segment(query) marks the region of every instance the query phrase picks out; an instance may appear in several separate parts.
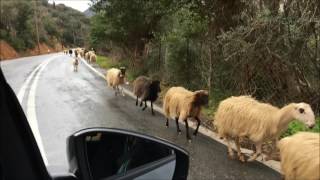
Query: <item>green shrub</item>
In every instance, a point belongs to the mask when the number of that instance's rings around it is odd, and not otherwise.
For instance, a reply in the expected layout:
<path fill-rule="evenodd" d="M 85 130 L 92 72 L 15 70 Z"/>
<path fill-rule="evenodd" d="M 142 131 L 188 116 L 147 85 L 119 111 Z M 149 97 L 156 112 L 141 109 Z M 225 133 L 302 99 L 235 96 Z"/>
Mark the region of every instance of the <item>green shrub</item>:
<path fill-rule="evenodd" d="M 316 132 L 320 133 L 320 117 L 316 118 L 316 124 L 314 128 L 310 129 L 307 127 L 302 123 L 296 120 L 290 123 L 288 127 L 287 131 L 285 131 L 282 135 L 282 137 L 284 137 L 292 135 L 300 131 Z"/>
<path fill-rule="evenodd" d="M 123 60 L 115 62 L 110 58 L 105 56 L 99 56 L 98 54 L 97 59 L 97 64 L 102 68 L 106 69 L 115 68 L 119 68 L 123 66 L 126 67 L 128 67 L 128 60 Z M 138 76 L 141 75 L 139 72 L 129 69 L 127 69 L 126 74 L 127 80 L 131 82 L 132 81 Z"/>

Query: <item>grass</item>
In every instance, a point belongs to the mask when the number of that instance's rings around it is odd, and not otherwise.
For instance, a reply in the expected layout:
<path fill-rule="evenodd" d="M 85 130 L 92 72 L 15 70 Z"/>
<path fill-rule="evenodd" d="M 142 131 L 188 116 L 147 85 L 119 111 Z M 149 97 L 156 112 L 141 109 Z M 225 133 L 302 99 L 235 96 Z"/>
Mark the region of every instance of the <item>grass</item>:
<path fill-rule="evenodd" d="M 103 56 L 99 56 L 98 54 L 97 59 L 97 64 L 101 67 L 105 69 L 108 69 L 113 67 L 117 64 L 114 64 L 110 58 Z"/>
<path fill-rule="evenodd" d="M 282 137 L 284 137 L 292 135 L 300 131 L 314 132 L 319 133 L 320 133 L 320 117 L 317 117 L 316 120 L 316 124 L 314 128 L 310 129 L 307 127 L 302 123 L 296 120 L 290 123 L 288 127 L 288 130 L 282 134 Z"/>
<path fill-rule="evenodd" d="M 320 117 L 316 117 L 316 126 L 312 129 L 307 128 L 304 124 L 298 121 L 294 121 L 289 124 L 288 129 L 288 130 L 283 133 L 282 136 L 283 137 L 289 136 L 294 134 L 300 131 L 304 131 L 315 132 L 320 133 Z M 214 114 L 219 102 L 228 96 L 228 95 L 221 93 L 217 92 L 213 92 L 212 94 L 216 97 L 212 97 L 209 102 L 209 106 L 205 108 L 203 108 L 203 114 L 208 117 L 213 118 Z M 120 68 L 118 67 L 123 66 L 128 67 L 127 64 L 128 61 L 124 60 L 120 62 L 116 62 L 111 59 L 111 58 L 104 56 L 97 56 L 97 64 L 101 67 L 107 69 L 115 67 Z M 129 69 L 128 69 L 126 73 L 127 79 L 130 83 L 131 82 L 137 77 L 138 73 L 134 72 Z M 161 86 L 162 91 L 159 98 L 163 97 L 165 92 L 170 88 L 168 87 Z"/>
<path fill-rule="evenodd" d="M 118 68 L 122 66 L 127 67 L 128 67 L 127 62 L 129 61 L 125 60 L 120 61 L 122 62 L 117 62 L 108 57 L 104 56 L 97 55 L 97 64 L 102 68 L 107 69 L 114 68 Z M 126 77 L 129 82 L 132 82 L 135 78 L 136 76 L 134 72 L 133 72 L 129 69 L 127 69 L 126 73 Z"/>

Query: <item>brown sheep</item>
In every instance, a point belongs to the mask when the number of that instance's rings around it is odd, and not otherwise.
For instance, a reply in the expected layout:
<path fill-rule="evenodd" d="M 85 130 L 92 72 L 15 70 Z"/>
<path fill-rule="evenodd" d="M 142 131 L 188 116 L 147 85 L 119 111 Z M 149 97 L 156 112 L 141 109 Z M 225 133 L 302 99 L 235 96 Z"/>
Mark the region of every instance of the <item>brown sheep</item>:
<path fill-rule="evenodd" d="M 169 124 L 169 118 L 175 119 L 176 122 L 177 132 L 180 133 L 179 125 L 178 121 L 181 120 L 185 122 L 186 130 L 186 136 L 190 143 L 191 139 L 189 133 L 188 118 L 192 118 L 193 116 L 197 122 L 197 127 L 194 132 L 193 134 L 196 136 L 201 122 L 199 118 L 202 106 L 204 106 L 208 104 L 208 92 L 204 90 L 200 90 L 193 92 L 190 91 L 182 87 L 171 87 L 167 92 L 164 98 L 163 109 L 165 113 L 166 119 L 166 125 L 168 128 Z"/>
<path fill-rule="evenodd" d="M 133 83 L 133 92 L 136 96 L 136 107 L 138 104 L 138 99 L 141 98 L 141 101 L 140 106 L 142 106 L 144 100 L 145 104 L 145 105 L 142 110 L 145 110 L 147 106 L 147 101 L 150 101 L 151 105 L 151 109 L 152 115 L 154 115 L 153 104 L 153 103 L 158 97 L 158 93 L 161 91 L 160 86 L 160 81 L 156 80 L 151 80 L 150 78 L 143 76 L 139 76 Z"/>

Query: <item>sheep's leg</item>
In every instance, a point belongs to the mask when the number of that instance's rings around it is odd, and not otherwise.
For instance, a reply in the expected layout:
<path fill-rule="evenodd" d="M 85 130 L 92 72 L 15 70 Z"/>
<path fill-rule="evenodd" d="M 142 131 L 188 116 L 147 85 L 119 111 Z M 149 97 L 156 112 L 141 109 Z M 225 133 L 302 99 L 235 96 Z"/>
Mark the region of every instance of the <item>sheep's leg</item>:
<path fill-rule="evenodd" d="M 113 86 L 113 88 L 115 92 L 115 96 L 117 96 L 117 87 L 115 86 Z"/>
<path fill-rule="evenodd" d="M 240 142 L 239 137 L 236 137 L 235 142 L 237 150 L 237 153 L 238 157 L 241 162 L 245 162 L 245 158 L 241 151 Z"/>
<path fill-rule="evenodd" d="M 121 87 L 121 92 L 122 96 L 125 96 L 124 91 L 124 89 L 121 85 L 120 89 Z"/>
<path fill-rule="evenodd" d="M 181 134 L 181 131 L 179 127 L 179 121 L 178 123 L 179 118 L 175 118 L 176 124 L 176 126 L 178 134 Z"/>
<path fill-rule="evenodd" d="M 118 94 L 120 94 L 119 86 L 116 86 L 117 95 Z"/>
<path fill-rule="evenodd" d="M 143 100 L 141 99 L 140 106 L 141 108 L 143 104 Z"/>
<path fill-rule="evenodd" d="M 277 147 L 278 141 L 278 139 L 276 138 L 274 139 L 272 139 L 272 149 L 270 153 L 268 154 L 267 154 L 265 158 L 262 156 L 262 160 L 264 161 L 275 160 L 280 161 L 279 158 L 280 157 L 274 157 L 271 155 L 277 151 L 276 145 Z"/>
<path fill-rule="evenodd" d="M 234 153 L 232 149 L 231 141 L 229 137 L 225 137 L 225 139 L 227 143 L 228 150 L 228 154 L 231 159 L 233 159 L 234 155 Z"/>
<path fill-rule="evenodd" d="M 145 104 L 142 110 L 143 112 L 147 107 L 147 101 L 145 100 L 144 102 Z"/>
<path fill-rule="evenodd" d="M 261 151 L 262 143 L 257 143 L 256 146 L 256 153 L 248 159 L 248 162 L 252 162 L 253 161 L 260 155 L 261 155 Z"/>
<path fill-rule="evenodd" d="M 136 98 L 136 106 L 138 106 L 138 95 Z"/>
<path fill-rule="evenodd" d="M 151 109 L 152 115 L 155 115 L 153 107 L 153 102 L 151 100 Z"/>
<path fill-rule="evenodd" d="M 199 127 L 201 122 L 199 118 L 197 117 L 195 117 L 195 118 L 197 122 L 197 126 L 193 134 L 195 137 L 197 135 Z"/>
<path fill-rule="evenodd" d="M 170 119 L 166 118 L 166 126 L 168 129 L 169 125 L 169 120 Z"/>
<path fill-rule="evenodd" d="M 187 119 L 183 120 L 185 121 L 186 131 L 186 136 L 188 141 L 191 142 L 191 138 L 189 133 L 189 129 L 188 120 Z"/>

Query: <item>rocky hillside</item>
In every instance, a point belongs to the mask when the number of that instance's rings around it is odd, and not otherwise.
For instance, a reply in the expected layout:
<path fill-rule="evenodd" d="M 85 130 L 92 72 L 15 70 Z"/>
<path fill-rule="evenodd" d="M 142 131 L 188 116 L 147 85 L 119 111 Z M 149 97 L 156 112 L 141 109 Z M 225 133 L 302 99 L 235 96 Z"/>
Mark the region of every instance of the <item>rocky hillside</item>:
<path fill-rule="evenodd" d="M 4 41 L 17 52 L 23 54 L 34 53 L 34 50 L 37 49 L 37 35 L 38 37 L 42 48 L 41 51 L 48 51 L 61 49 L 63 47 L 83 46 L 87 42 L 87 38 L 89 33 L 89 20 L 83 13 L 63 5 L 54 5 L 50 4 L 45 0 L 31 1 L 33 0 L 17 0 L 13 1 L 2 1 L 0 15 L 1 19 L 0 24 L 0 39 L 3 40 L 2 45 Z M 4 56 L 3 52 L 0 53 Z"/>

